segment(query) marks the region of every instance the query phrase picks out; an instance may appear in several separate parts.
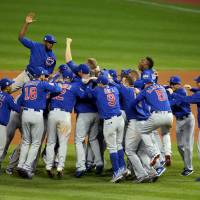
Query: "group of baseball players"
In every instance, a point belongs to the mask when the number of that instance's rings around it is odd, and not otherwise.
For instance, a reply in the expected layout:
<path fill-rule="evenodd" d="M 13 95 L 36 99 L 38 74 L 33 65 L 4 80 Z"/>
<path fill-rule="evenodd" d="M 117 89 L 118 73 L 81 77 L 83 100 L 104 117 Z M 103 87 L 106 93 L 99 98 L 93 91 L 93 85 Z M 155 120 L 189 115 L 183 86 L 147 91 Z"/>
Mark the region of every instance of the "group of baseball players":
<path fill-rule="evenodd" d="M 188 176 L 193 173 L 192 156 L 193 150 L 195 119 L 191 111 L 190 104 L 196 104 L 198 109 L 198 123 L 200 131 L 200 76 L 195 78 L 197 87 L 193 88 L 189 85 L 182 86 L 180 76 L 171 76 L 168 85 L 158 85 L 158 75 L 154 68 L 154 62 L 152 58 L 146 57 L 140 60 L 137 70 L 130 69 L 122 70 L 119 76 L 115 70 L 101 69 L 94 58 L 88 58 L 84 64 L 77 65 L 72 59 L 71 47 L 72 39 L 66 38 L 65 64 L 60 65 L 55 73 L 56 59 L 52 49 L 57 40 L 51 35 L 45 35 L 42 43 L 35 42 L 25 37 L 28 27 L 34 20 L 34 13 L 29 13 L 26 18 L 19 34 L 19 41 L 30 50 L 30 59 L 26 69 L 13 80 L 6 78 L 0 79 L 0 167 L 5 157 L 16 130 L 19 129 L 21 134 L 21 143 L 17 145 L 9 159 L 9 163 L 5 172 L 11 176 L 15 169 L 21 177 L 31 179 L 35 174 L 38 160 L 41 154 L 44 161 L 47 174 L 52 179 L 55 175 L 55 171 L 58 178 L 63 178 L 68 142 L 72 126 L 71 119 L 72 113 L 76 113 L 76 124 L 74 138 L 76 157 L 75 177 L 79 178 L 86 175 L 94 169 L 97 176 L 103 173 L 105 164 L 104 153 L 107 147 L 109 152 L 113 175 L 110 182 L 117 183 L 129 177 L 133 178 L 135 183 L 151 183 L 156 181 L 172 163 L 172 155 L 170 133 L 174 115 L 176 119 L 176 133 L 178 150 L 183 160 L 183 167 L 182 176 Z M 21 91 L 14 101 L 11 95 L 14 91 Z M 192 96 L 187 96 L 187 91 L 193 92 Z M 198 149 L 200 153 L 200 136 L 198 142 Z"/>

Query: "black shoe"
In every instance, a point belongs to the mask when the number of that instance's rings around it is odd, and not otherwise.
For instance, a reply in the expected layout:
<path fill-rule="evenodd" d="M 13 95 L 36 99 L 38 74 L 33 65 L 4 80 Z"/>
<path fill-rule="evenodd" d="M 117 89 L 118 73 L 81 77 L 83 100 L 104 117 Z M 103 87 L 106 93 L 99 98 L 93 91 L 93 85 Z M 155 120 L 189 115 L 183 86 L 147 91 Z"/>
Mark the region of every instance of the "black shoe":
<path fill-rule="evenodd" d="M 26 171 L 27 177 L 28 179 L 32 179 L 34 175 L 35 174 L 31 171 Z"/>
<path fill-rule="evenodd" d="M 86 171 L 84 170 L 80 171 L 76 171 L 75 173 L 75 177 L 77 178 L 80 178 L 85 175 Z"/>
<path fill-rule="evenodd" d="M 90 173 L 91 172 L 92 172 L 93 167 L 94 169 L 93 165 L 86 165 L 86 172 Z"/>
<path fill-rule="evenodd" d="M 180 174 L 183 176 L 188 176 L 192 174 L 193 172 L 193 170 L 186 169 Z"/>
<path fill-rule="evenodd" d="M 63 178 L 64 172 L 63 174 L 63 170 L 61 171 L 57 171 L 57 176 L 59 179 Z"/>
<path fill-rule="evenodd" d="M 100 166 L 96 166 L 96 172 L 94 172 L 98 175 L 101 175 L 103 171 L 104 166 L 102 165 L 98 165 Z"/>
<path fill-rule="evenodd" d="M 54 175 L 52 171 L 53 170 L 46 170 L 47 174 L 49 178 L 53 178 L 54 176 Z"/>
<path fill-rule="evenodd" d="M 200 182 L 200 177 L 199 177 L 195 180 L 198 182 Z"/>
<path fill-rule="evenodd" d="M 25 169 L 18 167 L 16 168 L 18 169 L 16 169 L 18 173 L 18 175 L 22 177 L 23 178 L 27 178 L 28 177 L 27 172 Z"/>

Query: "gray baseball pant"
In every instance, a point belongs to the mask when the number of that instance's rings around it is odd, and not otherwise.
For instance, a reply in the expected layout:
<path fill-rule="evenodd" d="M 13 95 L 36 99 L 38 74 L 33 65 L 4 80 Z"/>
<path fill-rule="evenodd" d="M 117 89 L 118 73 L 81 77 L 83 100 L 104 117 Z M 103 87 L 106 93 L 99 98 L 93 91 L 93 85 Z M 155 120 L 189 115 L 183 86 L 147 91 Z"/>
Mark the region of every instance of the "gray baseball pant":
<path fill-rule="evenodd" d="M 60 109 L 55 109 L 51 111 L 50 112 L 48 117 L 47 134 L 47 138 L 46 157 L 47 160 L 46 167 L 47 170 L 51 170 L 53 166 L 55 158 L 55 151 L 54 149 L 56 144 L 57 138 L 58 137 L 59 146 L 58 151 L 58 163 L 57 170 L 61 172 L 64 168 L 67 152 L 67 146 L 71 130 L 71 113 L 59 110 Z"/>
<path fill-rule="evenodd" d="M 177 120 L 176 123 L 176 136 L 178 149 L 181 156 L 183 160 L 184 164 L 184 166 L 186 169 L 193 170 L 192 162 L 193 152 L 194 136 L 194 132 L 195 122 L 194 115 L 191 113 L 188 117 L 182 120 Z"/>
<path fill-rule="evenodd" d="M 7 139 L 6 133 L 7 135 L 6 130 L 6 126 L 0 124 L 0 158 L 3 154 L 6 143 L 6 137 Z"/>
<path fill-rule="evenodd" d="M 76 168 L 78 171 L 82 171 L 86 170 L 86 165 L 85 167 L 86 161 L 86 153 L 84 148 L 83 143 L 87 135 L 88 135 L 88 140 L 90 144 L 92 150 L 94 154 L 94 159 L 95 157 L 94 163 L 98 166 L 103 165 L 103 162 L 101 156 L 98 139 L 97 140 L 99 121 L 99 117 L 98 113 L 79 113 L 77 117 L 75 135 L 75 144 L 77 160 L 76 163 Z"/>

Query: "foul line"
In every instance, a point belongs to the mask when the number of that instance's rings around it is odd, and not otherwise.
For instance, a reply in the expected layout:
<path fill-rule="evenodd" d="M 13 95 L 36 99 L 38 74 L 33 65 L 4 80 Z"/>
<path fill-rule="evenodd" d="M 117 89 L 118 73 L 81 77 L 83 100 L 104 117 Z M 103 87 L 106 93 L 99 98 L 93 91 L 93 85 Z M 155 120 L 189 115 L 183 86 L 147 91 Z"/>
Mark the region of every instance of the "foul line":
<path fill-rule="evenodd" d="M 130 2 L 135 2 L 135 3 L 148 5 L 160 7 L 165 8 L 167 8 L 179 11 L 185 12 L 196 13 L 200 14 L 200 10 L 193 9 L 181 7 L 172 5 L 162 4 L 154 2 L 149 2 L 141 0 L 126 0 Z"/>

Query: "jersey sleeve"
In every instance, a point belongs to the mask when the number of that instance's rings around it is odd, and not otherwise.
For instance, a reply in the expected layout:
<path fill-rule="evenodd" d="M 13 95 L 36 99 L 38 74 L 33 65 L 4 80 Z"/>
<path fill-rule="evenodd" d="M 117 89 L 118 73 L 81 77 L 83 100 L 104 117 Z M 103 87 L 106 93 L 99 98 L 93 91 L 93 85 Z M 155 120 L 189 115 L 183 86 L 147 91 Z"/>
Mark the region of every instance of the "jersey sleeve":
<path fill-rule="evenodd" d="M 8 101 L 9 107 L 10 109 L 15 111 L 19 113 L 20 111 L 20 107 L 17 103 L 16 105 L 12 96 L 8 96 L 7 103 Z"/>
<path fill-rule="evenodd" d="M 18 40 L 26 47 L 30 49 L 33 47 L 35 42 L 34 42 L 31 40 L 25 37 L 23 37 Z"/>
<path fill-rule="evenodd" d="M 42 82 L 42 85 L 43 89 L 52 93 L 60 93 L 62 90 L 61 86 L 60 88 L 58 84 L 54 83 Z"/>
<path fill-rule="evenodd" d="M 145 99 L 145 90 L 144 90 L 138 94 L 136 98 L 132 103 L 132 107 L 136 107 L 137 104 L 141 101 Z"/>
<path fill-rule="evenodd" d="M 200 92 L 196 93 L 191 96 L 183 96 L 179 94 L 174 93 L 171 95 L 175 98 L 180 100 L 180 101 L 192 104 L 200 103 L 200 93 L 198 93 Z"/>
<path fill-rule="evenodd" d="M 70 60 L 67 64 L 70 69 L 71 69 L 73 73 L 76 73 L 78 68 L 78 66 L 75 62 L 71 61 Z"/>

